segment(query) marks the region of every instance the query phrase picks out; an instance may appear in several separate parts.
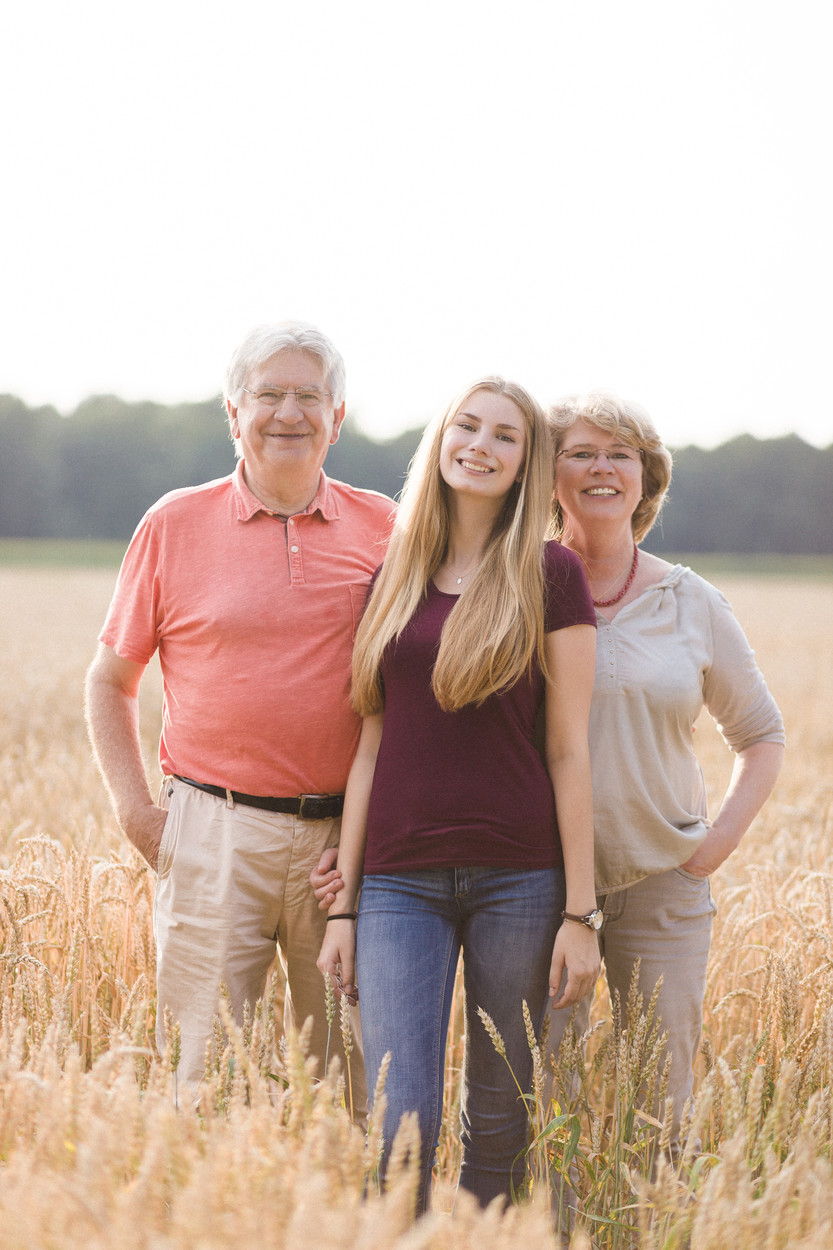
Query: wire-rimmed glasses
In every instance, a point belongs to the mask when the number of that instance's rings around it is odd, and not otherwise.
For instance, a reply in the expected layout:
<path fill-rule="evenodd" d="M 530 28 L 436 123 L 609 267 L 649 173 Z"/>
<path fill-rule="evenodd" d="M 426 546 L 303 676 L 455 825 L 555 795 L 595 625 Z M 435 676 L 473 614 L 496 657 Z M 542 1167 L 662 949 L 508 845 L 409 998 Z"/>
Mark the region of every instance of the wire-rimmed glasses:
<path fill-rule="evenodd" d="M 288 395 L 293 395 L 298 406 L 305 411 L 314 411 L 322 407 L 326 398 L 332 396 L 331 392 L 312 387 L 283 388 L 273 387 L 267 387 L 255 392 L 246 387 L 241 388 L 255 398 L 257 402 L 273 411 L 280 411 Z"/>

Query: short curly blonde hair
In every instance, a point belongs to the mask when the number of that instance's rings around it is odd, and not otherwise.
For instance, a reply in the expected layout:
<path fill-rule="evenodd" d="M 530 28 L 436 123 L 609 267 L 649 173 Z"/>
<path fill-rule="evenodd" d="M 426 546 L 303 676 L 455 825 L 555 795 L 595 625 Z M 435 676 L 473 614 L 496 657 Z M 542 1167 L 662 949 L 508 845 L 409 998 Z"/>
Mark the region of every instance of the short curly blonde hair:
<path fill-rule="evenodd" d="M 639 542 L 651 529 L 664 503 L 672 475 L 672 456 L 663 444 L 647 412 L 640 406 L 606 391 L 592 391 L 584 395 L 564 397 L 549 408 L 548 417 L 555 456 L 560 451 L 564 436 L 576 421 L 583 420 L 619 438 L 621 443 L 641 449 L 643 464 L 643 495 L 632 517 L 632 528 L 635 541 Z M 564 520 L 560 503 L 554 499 L 553 528 L 556 538 L 561 539 L 564 532 Z"/>

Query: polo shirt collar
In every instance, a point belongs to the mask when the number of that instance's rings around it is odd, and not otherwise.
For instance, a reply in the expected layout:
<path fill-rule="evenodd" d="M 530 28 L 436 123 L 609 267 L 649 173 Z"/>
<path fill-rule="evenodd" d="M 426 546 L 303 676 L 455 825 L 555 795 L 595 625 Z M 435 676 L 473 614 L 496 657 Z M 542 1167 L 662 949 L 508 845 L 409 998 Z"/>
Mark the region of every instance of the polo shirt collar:
<path fill-rule="evenodd" d="M 261 511 L 269 515 L 275 515 L 253 493 L 247 485 L 243 475 L 243 459 L 237 462 L 232 478 L 232 488 L 236 515 L 238 520 L 247 521 Z M 325 521 L 338 519 L 338 503 L 330 481 L 322 470 L 320 474 L 319 487 L 314 497 L 306 509 L 300 515 L 313 515 L 317 510 Z"/>

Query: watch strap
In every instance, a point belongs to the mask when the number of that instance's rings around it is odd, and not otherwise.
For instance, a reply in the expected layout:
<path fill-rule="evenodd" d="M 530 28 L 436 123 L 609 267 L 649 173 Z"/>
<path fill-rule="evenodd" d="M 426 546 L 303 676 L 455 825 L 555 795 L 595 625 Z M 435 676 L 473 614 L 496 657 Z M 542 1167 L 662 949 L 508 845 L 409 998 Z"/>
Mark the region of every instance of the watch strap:
<path fill-rule="evenodd" d="M 571 921 L 575 923 L 579 923 L 592 930 L 597 930 L 600 926 L 594 923 L 594 918 L 601 915 L 600 908 L 595 908 L 583 915 L 569 913 L 563 910 L 561 914 L 563 920 Z"/>

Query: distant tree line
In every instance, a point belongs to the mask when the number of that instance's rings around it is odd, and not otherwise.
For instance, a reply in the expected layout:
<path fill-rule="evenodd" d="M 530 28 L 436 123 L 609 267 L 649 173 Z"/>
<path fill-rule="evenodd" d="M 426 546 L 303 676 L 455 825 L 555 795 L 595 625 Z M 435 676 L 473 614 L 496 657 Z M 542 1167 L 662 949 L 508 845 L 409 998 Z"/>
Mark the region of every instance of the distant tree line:
<path fill-rule="evenodd" d="M 234 466 L 234 453 L 219 400 L 168 406 L 149 402 L 129 403 L 111 395 L 88 398 L 68 417 L 50 407 L 30 408 L 14 396 L 0 396 L 0 537 L 128 539 L 146 508 L 171 488 L 196 484 L 228 474 Z M 833 554 L 833 445 L 819 451 L 795 435 L 763 441 L 744 434 L 711 451 L 691 446 L 674 451 L 674 474 L 669 498 L 648 545 L 657 552 Z M 422 431 L 410 430 L 391 441 L 378 443 L 359 432 L 348 418 L 338 443 L 330 449 L 326 466 L 330 476 L 397 496 Z"/>

